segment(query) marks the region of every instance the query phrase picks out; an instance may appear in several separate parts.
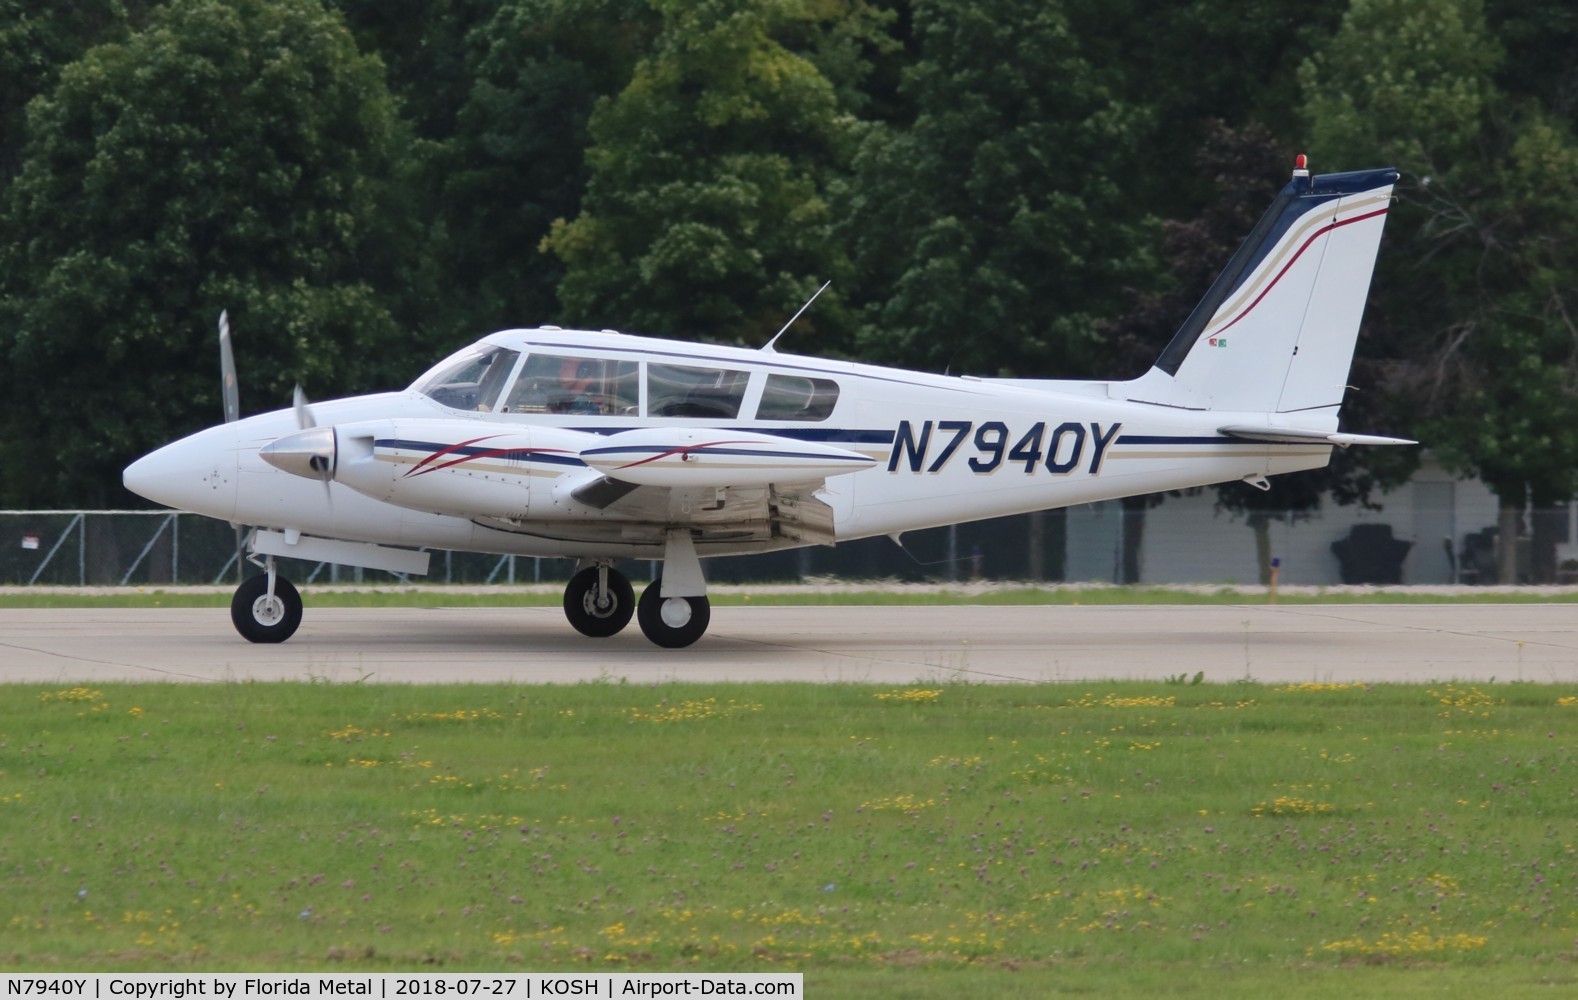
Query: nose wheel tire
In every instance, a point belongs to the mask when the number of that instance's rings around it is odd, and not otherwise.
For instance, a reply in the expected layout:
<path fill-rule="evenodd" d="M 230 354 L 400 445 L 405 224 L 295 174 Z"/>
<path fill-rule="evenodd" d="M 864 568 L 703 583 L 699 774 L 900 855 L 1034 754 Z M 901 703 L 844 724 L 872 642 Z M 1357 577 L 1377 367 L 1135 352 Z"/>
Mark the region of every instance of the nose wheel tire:
<path fill-rule="evenodd" d="M 599 595 L 598 580 L 598 568 L 593 566 L 576 573 L 569 582 L 564 593 L 563 607 L 567 619 L 576 630 L 589 637 L 601 638 L 615 635 L 627 626 L 636 609 L 634 590 L 628 579 L 622 574 L 612 569 L 607 570 L 607 584 L 603 594 Z"/>
<path fill-rule="evenodd" d="M 236 589 L 231 605 L 231 617 L 236 630 L 246 639 L 255 643 L 280 643 L 291 637 L 300 625 L 303 612 L 303 601 L 290 581 L 277 576 L 273 596 L 268 595 L 268 576 L 264 574 L 249 578 Z"/>
<path fill-rule="evenodd" d="M 710 602 L 707 597 L 675 597 L 665 598 L 661 596 L 661 579 L 649 585 L 642 594 L 637 609 L 637 618 L 642 631 L 651 642 L 667 648 L 681 648 L 691 645 L 704 634 L 710 621 Z"/>

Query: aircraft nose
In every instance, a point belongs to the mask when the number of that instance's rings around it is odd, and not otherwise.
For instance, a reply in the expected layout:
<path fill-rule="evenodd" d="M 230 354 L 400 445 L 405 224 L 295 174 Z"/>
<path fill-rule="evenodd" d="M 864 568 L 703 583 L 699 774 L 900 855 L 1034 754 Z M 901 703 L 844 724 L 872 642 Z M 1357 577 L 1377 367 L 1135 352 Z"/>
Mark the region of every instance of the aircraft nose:
<path fill-rule="evenodd" d="M 167 445 L 137 460 L 123 471 L 123 483 L 128 490 L 148 499 L 173 508 L 200 513 L 228 520 L 232 518 L 236 506 L 237 456 L 232 435 L 211 433 L 224 428 L 215 428 Z"/>

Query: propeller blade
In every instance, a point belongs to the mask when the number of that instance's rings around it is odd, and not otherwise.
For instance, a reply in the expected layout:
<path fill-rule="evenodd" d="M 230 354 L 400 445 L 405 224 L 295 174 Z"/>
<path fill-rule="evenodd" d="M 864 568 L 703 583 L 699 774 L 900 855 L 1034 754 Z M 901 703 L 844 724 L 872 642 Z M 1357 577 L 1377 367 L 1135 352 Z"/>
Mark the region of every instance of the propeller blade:
<path fill-rule="evenodd" d="M 218 330 L 222 385 L 222 404 L 225 423 L 233 422 L 239 419 L 239 397 L 237 377 L 227 310 L 222 310 L 218 322 Z M 236 574 L 238 583 L 245 579 L 246 555 L 242 528 L 238 523 L 235 527 L 236 545 Z"/>
<path fill-rule="evenodd" d="M 293 391 L 293 406 L 300 431 L 284 441 L 312 441 L 307 458 L 308 466 L 322 483 L 326 500 L 332 500 L 331 482 L 333 478 L 337 456 L 336 436 L 333 427 L 318 429 L 304 391 L 298 382 Z M 270 458 L 269 454 L 280 442 L 263 449 L 263 458 L 276 466 L 300 475 L 306 474 Z M 295 456 L 299 459 L 301 454 L 298 450 Z M 313 431 L 312 436 L 303 432 Z"/>
<path fill-rule="evenodd" d="M 308 405 L 306 397 L 301 385 L 297 384 L 294 389 L 293 398 L 293 405 L 299 429 L 304 430 L 316 427 L 316 422 Z"/>
<path fill-rule="evenodd" d="M 222 397 L 225 422 L 233 422 L 239 418 L 239 403 L 238 384 L 234 359 L 227 311 L 222 311 L 218 323 L 222 385 Z"/>

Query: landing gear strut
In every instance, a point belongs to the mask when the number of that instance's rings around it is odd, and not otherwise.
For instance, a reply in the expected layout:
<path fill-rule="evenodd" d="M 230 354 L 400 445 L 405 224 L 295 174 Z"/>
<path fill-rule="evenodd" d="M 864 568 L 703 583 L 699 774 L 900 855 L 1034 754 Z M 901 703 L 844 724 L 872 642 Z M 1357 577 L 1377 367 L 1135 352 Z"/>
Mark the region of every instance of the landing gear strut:
<path fill-rule="evenodd" d="M 670 528 L 665 533 L 662 576 L 648 585 L 637 603 L 630 581 L 612 567 L 610 559 L 583 558 L 565 590 L 563 607 L 570 624 L 584 635 L 608 638 L 625 628 L 634 613 L 645 636 L 656 645 L 667 648 L 683 648 L 699 640 L 710 624 L 710 602 L 706 595 L 706 585 L 690 528 Z"/>
<path fill-rule="evenodd" d="M 572 577 L 565 590 L 563 605 L 566 617 L 574 628 L 584 635 L 596 638 L 613 636 L 626 627 L 636 609 L 634 590 L 628 579 L 603 560 L 581 570 Z"/>
<path fill-rule="evenodd" d="M 231 602 L 231 615 L 234 626 L 243 637 L 254 643 L 280 643 L 291 637 L 300 625 L 303 612 L 303 603 L 296 589 L 288 580 L 277 575 L 274 557 L 268 557 L 264 562 L 264 574 L 248 578 L 237 589 Z"/>
<path fill-rule="evenodd" d="M 666 532 L 663 575 L 644 591 L 637 607 L 637 618 L 643 632 L 652 643 L 668 648 L 682 648 L 694 643 L 704 634 L 710 621 L 710 603 L 706 595 L 706 584 L 690 530 L 685 528 L 671 528 Z"/>

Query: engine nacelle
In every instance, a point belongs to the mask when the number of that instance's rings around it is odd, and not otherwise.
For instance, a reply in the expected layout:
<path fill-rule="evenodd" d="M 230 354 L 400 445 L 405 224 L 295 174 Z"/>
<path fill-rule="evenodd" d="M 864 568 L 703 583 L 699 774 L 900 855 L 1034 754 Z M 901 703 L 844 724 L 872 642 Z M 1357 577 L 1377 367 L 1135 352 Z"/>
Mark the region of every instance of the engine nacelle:
<path fill-rule="evenodd" d="M 625 431 L 601 439 L 578 454 L 581 460 L 612 479 L 641 485 L 675 487 L 726 487 L 811 482 L 872 467 L 877 461 L 866 455 L 836 447 L 750 431 L 685 427 L 654 427 Z"/>
<path fill-rule="evenodd" d="M 262 458 L 287 472 L 312 478 L 329 478 L 372 498 L 409 509 L 466 517 L 524 518 L 528 513 L 532 477 L 554 477 L 583 464 L 576 453 L 595 436 L 578 432 L 521 425 L 506 426 L 466 420 L 397 420 L 350 423 L 331 428 L 312 428 L 280 439 L 261 450 Z"/>
<path fill-rule="evenodd" d="M 553 427 L 491 423 L 471 420 L 394 420 L 360 422 L 308 429 L 281 438 L 262 449 L 261 457 L 272 465 L 299 476 L 337 482 L 377 500 L 414 510 L 465 517 L 524 518 L 529 512 L 533 480 L 545 485 L 569 472 L 589 468 L 619 483 L 678 488 L 744 487 L 806 483 L 869 468 L 878 463 L 869 456 L 833 446 L 755 432 L 685 427 L 642 428 L 605 436 Z"/>

